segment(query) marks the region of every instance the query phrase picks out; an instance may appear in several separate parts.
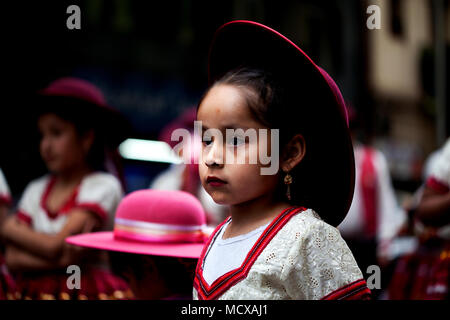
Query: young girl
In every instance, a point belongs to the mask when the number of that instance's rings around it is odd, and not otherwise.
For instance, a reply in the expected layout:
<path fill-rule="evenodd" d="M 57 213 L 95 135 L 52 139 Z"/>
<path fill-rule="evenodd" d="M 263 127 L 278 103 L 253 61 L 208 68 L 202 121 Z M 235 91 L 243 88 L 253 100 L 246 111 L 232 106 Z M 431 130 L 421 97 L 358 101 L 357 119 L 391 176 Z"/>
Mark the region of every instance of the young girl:
<path fill-rule="evenodd" d="M 104 151 L 109 142 L 104 138 L 108 125 L 114 120 L 116 115 L 106 104 L 103 96 L 99 89 L 84 80 L 73 78 L 63 78 L 53 82 L 39 94 L 35 112 L 40 136 L 40 154 L 50 173 L 31 182 L 26 188 L 18 205 L 17 214 L 6 219 L 0 231 L 7 244 L 5 259 L 8 267 L 16 277 L 19 290 L 23 299 L 93 299 L 114 298 L 115 290 L 124 290 L 126 285 L 123 281 L 98 268 L 92 268 L 82 251 L 69 249 L 64 242 L 66 237 L 75 234 L 108 227 L 111 219 L 122 196 L 122 188 L 117 178 L 111 174 L 102 171 L 105 162 Z M 75 264 L 81 267 L 81 288 L 72 289 L 67 286 L 67 280 L 70 275 L 66 273 L 67 265 Z"/>
<path fill-rule="evenodd" d="M 218 133 L 204 140 L 199 170 L 202 183 L 215 202 L 228 205 L 231 216 L 216 228 L 204 249 L 198 263 L 194 283 L 194 298 L 201 299 L 357 299 L 366 298 L 370 292 L 351 252 L 335 227 L 344 219 L 352 199 L 354 179 L 354 160 L 343 99 L 334 81 L 289 40 L 277 32 L 263 25 L 248 21 L 234 21 L 223 26 L 217 32 L 210 50 L 209 65 L 210 87 L 199 104 L 197 120 L 201 122 L 203 130 L 216 129 L 225 137 L 227 129 L 253 129 L 258 131 L 257 142 L 236 131 L 232 139 L 223 142 Z M 276 174 L 264 175 L 261 170 L 277 163 L 278 159 L 273 155 L 270 165 L 260 160 L 254 165 L 248 160 L 261 154 L 276 155 L 279 147 L 279 169 Z M 279 140 L 262 140 L 264 129 L 270 136 L 275 133 L 279 129 Z"/>

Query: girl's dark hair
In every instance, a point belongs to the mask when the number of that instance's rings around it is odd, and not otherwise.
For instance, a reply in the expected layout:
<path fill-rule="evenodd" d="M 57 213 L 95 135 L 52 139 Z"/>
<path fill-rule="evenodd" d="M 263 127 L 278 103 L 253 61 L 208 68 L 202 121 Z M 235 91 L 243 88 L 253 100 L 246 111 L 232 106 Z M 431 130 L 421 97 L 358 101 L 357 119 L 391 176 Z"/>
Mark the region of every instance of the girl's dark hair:
<path fill-rule="evenodd" d="M 82 137 L 92 130 L 94 133 L 94 141 L 86 157 L 86 161 L 92 170 L 106 171 L 105 164 L 105 137 L 99 129 L 99 123 L 94 123 L 100 119 L 91 111 L 97 109 L 88 103 L 78 99 L 63 97 L 52 97 L 49 99 L 37 99 L 40 104 L 38 116 L 45 114 L 52 113 L 74 125 L 79 136 Z"/>
<path fill-rule="evenodd" d="M 243 90 L 247 105 L 255 119 L 269 128 L 279 129 L 279 151 L 280 157 L 289 141 L 297 134 L 301 134 L 305 140 L 306 150 L 305 155 L 301 162 L 289 172 L 294 180 L 291 187 L 291 204 L 317 209 L 317 204 L 312 196 L 313 192 L 310 188 L 314 173 L 310 166 L 314 162 L 315 144 L 311 143 L 314 127 L 310 120 L 314 109 L 314 92 L 308 89 L 308 82 L 298 85 L 301 80 L 297 79 L 295 83 L 297 87 L 293 90 L 290 82 L 275 77 L 268 71 L 255 68 L 241 67 L 228 72 L 213 83 L 210 88 L 216 85 L 223 84 L 237 86 Z M 275 197 L 287 201 L 286 188 L 283 181 L 285 175 L 280 172 Z M 203 97 L 207 96 L 208 90 Z M 293 97 L 292 92 L 297 94 Z"/>
<path fill-rule="evenodd" d="M 146 259 L 152 259 L 157 270 L 159 276 L 163 278 L 165 284 L 171 293 L 189 296 L 192 294 L 192 285 L 194 280 L 195 270 L 197 259 L 181 258 L 157 256 L 152 256 L 128 253 L 109 251 L 109 257 L 112 270 L 115 274 L 120 276 L 127 280 L 126 275 L 127 273 L 132 272 L 138 281 L 143 279 L 149 271 Z"/>

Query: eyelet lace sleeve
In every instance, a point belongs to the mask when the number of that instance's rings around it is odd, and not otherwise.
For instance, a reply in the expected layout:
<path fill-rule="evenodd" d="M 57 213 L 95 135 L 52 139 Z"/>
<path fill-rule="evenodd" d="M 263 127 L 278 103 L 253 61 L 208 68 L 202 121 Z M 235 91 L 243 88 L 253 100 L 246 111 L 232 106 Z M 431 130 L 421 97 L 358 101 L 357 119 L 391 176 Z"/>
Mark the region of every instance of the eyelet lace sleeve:
<path fill-rule="evenodd" d="M 309 220 L 308 227 L 304 232 L 294 233 L 291 235 L 299 240 L 293 241 L 293 245 L 289 250 L 284 266 L 282 268 L 281 280 L 284 284 L 285 291 L 291 299 L 336 299 L 359 298 L 366 297 L 370 292 L 367 288 L 361 272 L 350 250 L 337 229 L 331 226 L 319 219 L 305 219 Z"/>

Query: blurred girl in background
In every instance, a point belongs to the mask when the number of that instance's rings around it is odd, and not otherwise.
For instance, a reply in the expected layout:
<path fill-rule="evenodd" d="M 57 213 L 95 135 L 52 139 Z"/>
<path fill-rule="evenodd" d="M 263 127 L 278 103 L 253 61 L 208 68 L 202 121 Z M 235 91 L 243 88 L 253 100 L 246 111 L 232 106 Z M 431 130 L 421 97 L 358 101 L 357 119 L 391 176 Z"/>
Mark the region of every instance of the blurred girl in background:
<path fill-rule="evenodd" d="M 13 299 L 17 292 L 14 281 L 9 273 L 9 272 L 4 260 L 4 245 L 0 236 L 0 300 L 9 299 Z M 0 168 L 0 228 L 7 217 L 9 211 L 12 205 L 12 200 L 9 187 L 5 177 L 2 170 Z"/>
<path fill-rule="evenodd" d="M 151 189 L 166 190 L 180 190 L 188 192 L 192 194 L 199 199 L 206 213 L 207 219 L 207 224 L 215 228 L 222 220 L 226 218 L 227 210 L 226 206 L 216 204 L 202 186 L 198 173 L 198 164 L 194 161 L 194 156 L 199 153 L 192 149 L 197 147 L 196 139 L 192 137 L 190 141 L 183 141 L 183 145 L 178 154 L 182 159 L 187 159 L 188 163 L 173 164 L 167 169 L 154 178 L 150 186 Z M 175 130 L 180 128 L 188 130 L 191 135 L 194 135 L 194 123 L 197 114 L 196 107 L 185 110 L 183 114 L 167 125 L 162 129 L 160 134 L 159 139 L 169 144 L 173 150 L 179 141 L 172 140 L 172 135 Z M 200 149 L 199 142 L 198 149 Z"/>
<path fill-rule="evenodd" d="M 33 113 L 40 133 L 40 154 L 49 172 L 48 174 L 29 183 L 20 199 L 16 214 L 6 219 L 1 227 L 0 231 L 7 244 L 5 256 L 6 264 L 15 277 L 19 295 L 24 299 L 99 299 L 122 298 L 127 287 L 125 282 L 93 264 L 100 263 L 97 257 L 90 257 L 80 250 L 74 250 L 65 245 L 65 238 L 71 235 L 110 227 L 113 215 L 123 193 L 120 181 L 112 174 L 105 172 L 106 152 L 107 148 L 118 143 L 121 139 L 117 133 L 123 130 L 119 125 L 122 118 L 112 109 L 108 107 L 100 90 L 89 82 L 75 78 L 62 78 L 53 82 L 38 95 Z M 76 263 L 81 269 L 81 288 L 71 289 L 67 287 L 67 279 L 66 266 Z"/>
<path fill-rule="evenodd" d="M 425 184 L 417 194 L 417 202 L 410 207 L 408 212 L 410 220 L 410 231 L 419 238 L 417 245 L 413 251 L 399 258 L 389 288 L 389 299 L 403 300 L 407 299 L 418 300 L 445 300 L 449 298 L 450 246 L 450 138 L 449 138 L 430 166 L 429 174 L 426 178 Z"/>

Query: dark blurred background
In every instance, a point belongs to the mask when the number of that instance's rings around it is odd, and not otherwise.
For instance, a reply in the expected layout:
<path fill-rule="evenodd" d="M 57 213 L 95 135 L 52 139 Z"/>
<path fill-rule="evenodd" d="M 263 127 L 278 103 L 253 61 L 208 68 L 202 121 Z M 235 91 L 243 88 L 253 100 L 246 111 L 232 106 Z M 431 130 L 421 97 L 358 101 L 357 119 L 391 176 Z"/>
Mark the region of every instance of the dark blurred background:
<path fill-rule="evenodd" d="M 448 0 L 395 0 L 365 1 L 359 0 L 311 1 L 259 1 L 255 0 L 209 1 L 179 0 L 175 1 L 89 0 L 83 1 L 61 1 L 7 2 L 2 4 L 2 97 L 0 117 L 0 164 L 17 201 L 27 182 L 45 172 L 34 142 L 27 133 L 35 129 L 22 106 L 29 103 L 29 95 L 60 76 L 77 76 L 91 81 L 102 89 L 110 105 L 121 111 L 135 127 L 131 137 L 156 140 L 161 129 L 188 108 L 196 105 L 207 84 L 207 53 L 214 31 L 225 22 L 236 19 L 248 19 L 263 23 L 281 32 L 296 43 L 335 79 L 352 110 L 360 141 L 379 147 L 387 156 L 395 188 L 400 198 L 411 193 L 421 184 L 424 160 L 443 143 L 448 134 L 449 96 L 449 74 L 450 12 Z M 170 165 L 165 163 L 125 160 L 125 173 L 128 191 L 148 187 L 154 176 Z M 81 30 L 68 30 L 66 8 L 75 3 L 81 8 Z M 370 4 L 378 5 L 381 10 L 381 29 L 369 30 L 365 24 L 370 15 L 366 11 Z"/>

